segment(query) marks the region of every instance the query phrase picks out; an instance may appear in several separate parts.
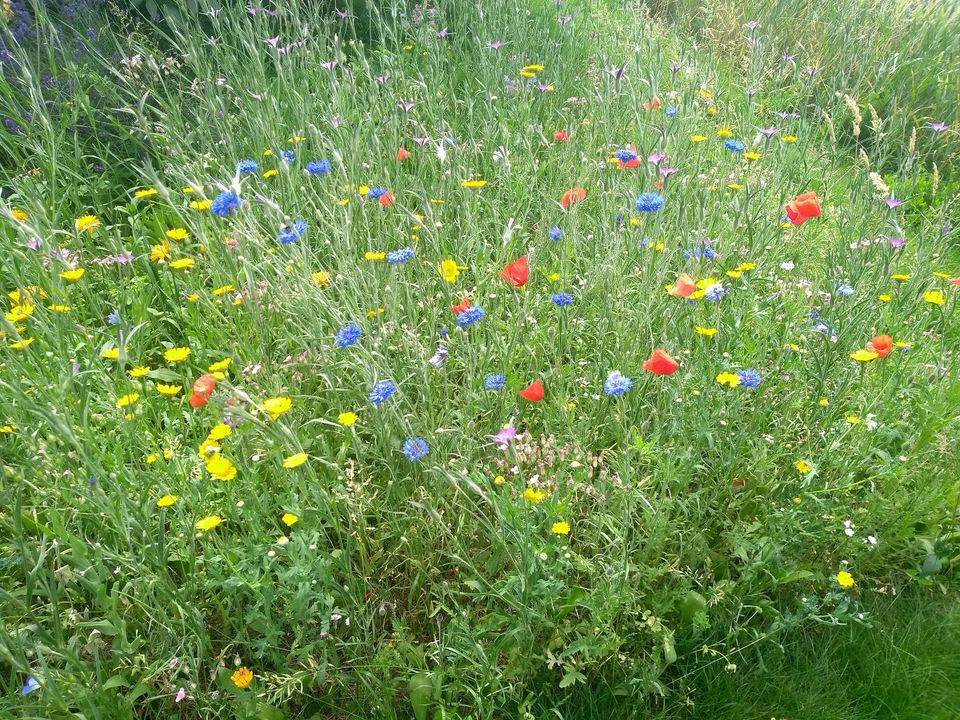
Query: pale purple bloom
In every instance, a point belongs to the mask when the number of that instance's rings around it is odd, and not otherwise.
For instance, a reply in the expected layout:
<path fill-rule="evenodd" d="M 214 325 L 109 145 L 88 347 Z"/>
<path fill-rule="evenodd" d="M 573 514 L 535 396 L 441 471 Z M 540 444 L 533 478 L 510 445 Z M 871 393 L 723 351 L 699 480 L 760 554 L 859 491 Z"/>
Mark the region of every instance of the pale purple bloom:
<path fill-rule="evenodd" d="M 337 66 L 338 62 L 335 60 L 330 60 L 332 61 L 321 62 L 320 65 L 323 68 L 327 70 L 333 70 Z"/>
<path fill-rule="evenodd" d="M 436 32 L 436 36 L 439 38 L 443 38 L 447 37 L 449 33 L 446 27 Z"/>
<path fill-rule="evenodd" d="M 948 125 L 944 122 L 940 121 L 934 122 L 928 122 L 927 125 L 928 128 L 933 130 L 936 132 L 940 132 L 944 131 L 948 129 Z"/>
<path fill-rule="evenodd" d="M 186 698 L 186 692 L 184 687 L 180 687 L 176 695 L 175 700 L 176 703 L 179 703 Z"/>
<path fill-rule="evenodd" d="M 428 137 L 418 137 L 420 136 L 412 138 L 414 142 L 418 144 L 418 146 L 422 147 L 429 142 L 430 138 Z"/>
<path fill-rule="evenodd" d="M 381 74 L 383 75 L 379 75 L 375 76 L 375 78 L 379 83 L 384 84 L 389 81 L 390 77 L 388 74 Z"/>
<path fill-rule="evenodd" d="M 794 62 L 796 55 L 791 55 L 785 52 L 781 56 L 782 62 L 786 63 L 790 63 Z"/>
<path fill-rule="evenodd" d="M 405 101 L 398 103 L 398 107 L 402 109 L 403 111 L 408 112 L 415 106 L 416 103 Z"/>
<path fill-rule="evenodd" d="M 347 9 L 341 10 L 336 8 L 336 12 L 339 17 L 344 18 L 344 19 L 349 17 L 349 12 Z"/>
<path fill-rule="evenodd" d="M 605 71 L 609 74 L 616 80 L 620 80 L 625 72 L 626 66 L 612 66 Z"/>
<path fill-rule="evenodd" d="M 892 209 L 897 207 L 903 204 L 903 201 L 892 197 L 888 198 L 885 198 L 884 201 L 887 204 L 888 208 Z"/>
<path fill-rule="evenodd" d="M 498 50 L 504 45 L 503 41 L 498 40 L 488 42 L 487 47 L 489 49 Z"/>
<path fill-rule="evenodd" d="M 40 247 L 41 241 L 39 237 L 33 237 L 24 243 L 27 248 L 34 250 L 38 250 Z"/>
<path fill-rule="evenodd" d="M 665 166 L 660 166 L 659 171 L 660 175 L 664 177 L 669 177 L 669 175 L 676 173 L 678 170 L 678 168 Z"/>
<path fill-rule="evenodd" d="M 889 237 L 888 240 L 891 246 L 895 248 L 899 248 L 903 247 L 905 243 L 905 239 L 902 237 Z"/>
<path fill-rule="evenodd" d="M 774 127 L 768 127 L 766 128 L 762 128 L 759 132 L 769 139 L 778 132 L 778 128 Z"/>
<path fill-rule="evenodd" d="M 657 165 L 662 160 L 666 157 L 666 153 L 662 151 L 652 151 L 648 156 L 647 160 L 651 163 Z"/>
<path fill-rule="evenodd" d="M 561 25 L 565 25 L 571 22 L 573 18 L 571 15 L 565 15 L 558 20 Z"/>
<path fill-rule="evenodd" d="M 343 121 L 341 117 L 337 115 L 329 117 L 329 121 L 333 128 L 337 128 L 341 125 Z"/>
<path fill-rule="evenodd" d="M 517 434 L 516 429 L 511 425 L 506 425 L 490 438 L 502 449 L 506 449 L 508 447 L 509 441 L 514 439 Z"/>
<path fill-rule="evenodd" d="M 550 89 L 550 86 L 541 82 L 537 82 L 536 86 L 539 91 L 544 92 Z"/>
<path fill-rule="evenodd" d="M 678 72 L 681 67 L 681 64 L 677 62 L 671 62 L 668 67 L 672 75 L 674 75 Z"/>
<path fill-rule="evenodd" d="M 275 49 L 278 47 L 280 40 L 280 35 L 274 37 L 266 39 L 265 42 L 270 45 Z"/>
<path fill-rule="evenodd" d="M 804 68 L 805 71 L 811 78 L 820 72 L 823 69 L 819 67 L 808 66 Z"/>
<path fill-rule="evenodd" d="M 751 20 L 744 25 L 744 27 L 752 31 L 759 27 L 760 23 L 758 21 L 752 20 Z"/>

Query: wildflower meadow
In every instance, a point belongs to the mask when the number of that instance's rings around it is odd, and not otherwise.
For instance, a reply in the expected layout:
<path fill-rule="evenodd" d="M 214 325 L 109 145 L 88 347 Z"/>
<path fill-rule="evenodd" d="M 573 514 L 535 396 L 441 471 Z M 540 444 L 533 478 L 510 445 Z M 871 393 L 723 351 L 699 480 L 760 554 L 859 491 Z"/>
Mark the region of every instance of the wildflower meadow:
<path fill-rule="evenodd" d="M 858 720 L 960 718 L 960 623 L 956 571 L 960 555 L 960 113 L 960 5 L 865 0 L 717 2 L 455 1 L 1 0 L 0 38 L 0 719 L 468 719 L 698 718 Z"/>

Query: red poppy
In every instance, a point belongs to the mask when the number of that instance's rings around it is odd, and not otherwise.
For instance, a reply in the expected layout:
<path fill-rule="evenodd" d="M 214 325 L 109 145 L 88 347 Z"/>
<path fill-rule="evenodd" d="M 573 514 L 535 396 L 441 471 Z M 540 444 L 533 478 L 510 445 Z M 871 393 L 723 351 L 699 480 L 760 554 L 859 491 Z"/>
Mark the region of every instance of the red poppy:
<path fill-rule="evenodd" d="M 389 188 L 385 193 L 378 198 L 378 202 L 383 206 L 388 207 L 394 203 L 395 199 L 393 191 Z"/>
<path fill-rule="evenodd" d="M 501 271 L 500 276 L 515 287 L 522 287 L 527 283 L 529 275 L 528 261 L 526 256 L 522 256 L 516 260 L 506 265 Z"/>
<path fill-rule="evenodd" d="M 688 297 L 696 291 L 697 287 L 693 279 L 690 275 L 684 273 L 679 275 L 675 284 L 667 292 L 676 297 Z"/>
<path fill-rule="evenodd" d="M 640 159 L 638 155 L 626 161 L 624 161 L 618 158 L 618 161 L 620 169 L 633 168 L 639 167 L 640 163 Z M 626 149 L 636 152 L 636 148 L 632 145 L 628 145 Z"/>
<path fill-rule="evenodd" d="M 877 353 L 880 358 L 884 358 L 891 353 L 893 342 L 892 337 L 886 334 L 882 334 L 873 337 L 867 345 L 867 349 Z"/>
<path fill-rule="evenodd" d="M 538 402 L 544 398 L 544 389 L 542 380 L 537 379 L 526 387 L 520 390 L 519 394 L 525 399 L 531 402 Z"/>
<path fill-rule="evenodd" d="M 559 142 L 566 141 L 569 139 L 570 135 L 564 130 L 558 130 L 554 132 L 554 139 Z"/>
<path fill-rule="evenodd" d="M 675 360 L 662 348 L 656 348 L 653 352 L 649 359 L 643 363 L 642 367 L 658 375 L 669 375 L 674 373 L 679 367 L 679 363 Z"/>
<path fill-rule="evenodd" d="M 811 217 L 816 217 L 820 216 L 822 211 L 820 201 L 817 197 L 815 192 L 808 192 L 797 196 L 797 198 L 787 203 L 785 208 L 791 223 L 795 225 L 801 225 Z"/>
<path fill-rule="evenodd" d="M 652 109 L 656 111 L 661 107 L 661 102 L 659 98 L 655 95 L 651 102 L 643 101 L 643 109 L 646 110 Z"/>
<path fill-rule="evenodd" d="M 584 200 L 587 196 L 586 190 L 581 187 L 573 187 L 564 193 L 561 199 L 561 205 L 566 209 L 575 203 Z"/>
<path fill-rule="evenodd" d="M 958 278 L 953 278 L 949 281 L 955 285 L 960 286 L 960 277 L 956 277 Z"/>
<path fill-rule="evenodd" d="M 211 374 L 205 373 L 198 378 L 193 384 L 192 393 L 189 399 L 190 407 L 197 408 L 205 405 L 213 394 L 216 381 L 215 377 Z"/>
<path fill-rule="evenodd" d="M 454 315 L 458 315 L 466 310 L 471 307 L 471 300 L 469 296 L 464 296 L 464 298 L 458 303 L 452 306 L 451 308 Z"/>
<path fill-rule="evenodd" d="M 407 159 L 410 155 L 410 151 L 404 147 L 400 147 L 397 152 L 396 157 L 397 161 L 403 161 Z"/>

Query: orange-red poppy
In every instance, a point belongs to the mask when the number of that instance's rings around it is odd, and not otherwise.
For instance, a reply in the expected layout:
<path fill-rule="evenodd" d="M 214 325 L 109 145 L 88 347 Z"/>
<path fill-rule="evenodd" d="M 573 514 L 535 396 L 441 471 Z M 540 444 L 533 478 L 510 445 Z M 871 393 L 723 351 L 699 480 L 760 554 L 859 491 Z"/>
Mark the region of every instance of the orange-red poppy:
<path fill-rule="evenodd" d="M 407 159 L 410 155 L 410 151 L 405 148 L 401 146 L 398 150 L 395 158 L 399 161 L 403 161 Z"/>
<path fill-rule="evenodd" d="M 867 349 L 876 353 L 882 359 L 891 353 L 893 345 L 893 340 L 891 336 L 886 334 L 882 334 L 873 337 L 867 344 Z"/>
<path fill-rule="evenodd" d="M 394 203 L 395 199 L 393 191 L 389 188 L 385 193 L 378 198 L 378 202 L 383 206 L 388 207 Z"/>
<path fill-rule="evenodd" d="M 667 292 L 676 297 L 688 297 L 696 291 L 697 287 L 695 282 L 690 275 L 684 273 L 679 275 L 676 282 Z"/>
<path fill-rule="evenodd" d="M 553 136 L 556 141 L 560 142 L 568 140 L 570 136 L 568 132 L 564 130 L 556 130 Z"/>
<path fill-rule="evenodd" d="M 506 265 L 501 271 L 500 276 L 515 287 L 522 287 L 527 283 L 529 275 L 528 261 L 526 256 L 522 256 L 516 260 Z"/>
<path fill-rule="evenodd" d="M 675 360 L 662 348 L 658 348 L 653 351 L 649 359 L 642 364 L 643 369 L 650 371 L 658 375 L 669 375 L 674 373 L 679 367 L 679 363 Z"/>
<path fill-rule="evenodd" d="M 471 300 L 469 296 L 464 296 L 460 302 L 456 304 L 451 307 L 453 313 L 457 315 L 463 312 L 471 307 Z"/>
<path fill-rule="evenodd" d="M 564 193 L 561 199 L 561 205 L 566 209 L 577 202 L 584 200 L 587 196 L 586 190 L 581 187 L 573 187 Z"/>
<path fill-rule="evenodd" d="M 956 277 L 958 278 L 953 278 L 949 281 L 955 285 L 960 286 L 960 277 Z"/>
<path fill-rule="evenodd" d="M 646 110 L 652 109 L 656 111 L 661 107 L 661 102 L 658 96 L 654 95 L 651 101 L 643 101 L 643 109 Z"/>
<path fill-rule="evenodd" d="M 820 201 L 815 192 L 809 192 L 798 195 L 797 198 L 787 203 L 785 208 L 791 223 L 795 225 L 801 225 L 811 217 L 820 217 L 822 210 Z"/>
<path fill-rule="evenodd" d="M 531 402 L 537 402 L 543 399 L 544 395 L 544 389 L 542 380 L 537 379 L 526 387 L 520 390 L 519 394 L 525 399 Z"/>
<path fill-rule="evenodd" d="M 198 378 L 193 384 L 192 393 L 189 399 L 190 407 L 197 408 L 205 405 L 213 394 L 216 381 L 215 377 L 209 373 L 205 373 Z"/>

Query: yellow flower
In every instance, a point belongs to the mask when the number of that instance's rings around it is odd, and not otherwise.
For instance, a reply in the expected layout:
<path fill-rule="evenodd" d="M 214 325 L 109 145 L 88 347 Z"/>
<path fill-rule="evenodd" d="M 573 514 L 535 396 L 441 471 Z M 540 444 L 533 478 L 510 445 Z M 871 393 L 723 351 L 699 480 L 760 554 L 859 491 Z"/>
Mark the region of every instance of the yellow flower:
<path fill-rule="evenodd" d="M 505 483 L 505 479 L 503 475 L 497 475 L 494 479 L 494 483 L 497 485 L 501 485 Z"/>
<path fill-rule="evenodd" d="M 65 271 L 64 271 L 59 274 L 60 277 L 64 279 L 72 282 L 78 280 L 83 276 L 85 272 L 85 268 L 77 268 Z"/>
<path fill-rule="evenodd" d="M 728 128 L 719 128 L 716 133 L 718 137 L 725 139 L 733 136 L 733 132 Z"/>
<path fill-rule="evenodd" d="M 48 305 L 48 309 L 55 312 L 64 313 L 68 312 L 71 309 L 70 306 L 61 304 Z"/>
<path fill-rule="evenodd" d="M 461 270 L 467 269 L 466 266 L 460 266 L 453 258 L 447 258 L 438 265 L 438 270 L 444 280 L 450 283 L 454 283 L 456 280 Z"/>
<path fill-rule="evenodd" d="M 480 188 L 486 185 L 488 181 L 481 179 L 468 179 L 461 183 L 462 187 L 469 188 Z"/>
<path fill-rule="evenodd" d="M 742 272 L 737 270 L 730 270 L 725 272 L 725 274 L 730 277 L 734 279 L 738 279 L 742 276 Z"/>
<path fill-rule="evenodd" d="M 232 429 L 227 423 L 217 423 L 211 430 L 208 436 L 208 440 L 219 441 L 231 435 Z"/>
<path fill-rule="evenodd" d="M 81 232 L 85 231 L 91 232 L 100 225 L 100 219 L 95 215 L 84 215 L 76 219 L 75 223 L 76 231 Z"/>
<path fill-rule="evenodd" d="M 698 134 L 694 134 L 689 137 L 691 141 L 696 143 L 705 141 L 706 140 L 706 136 Z"/>
<path fill-rule="evenodd" d="M 208 371 L 212 373 L 221 372 L 226 370 L 230 365 L 232 361 L 232 358 L 228 357 L 216 362 L 215 362 L 208 366 Z"/>
<path fill-rule="evenodd" d="M 923 297 L 924 301 L 931 304 L 940 305 L 945 304 L 945 296 L 943 292 L 939 290 L 932 290 L 924 292 Z"/>
<path fill-rule="evenodd" d="M 879 357 L 878 353 L 864 349 L 860 349 L 850 354 L 851 358 L 859 362 L 866 362 L 871 361 Z"/>
<path fill-rule="evenodd" d="M 14 432 L 17 426 L 11 423 L 6 423 L 8 424 L 0 425 L 0 434 L 6 434 Z"/>
<path fill-rule="evenodd" d="M 275 169 L 268 169 L 263 173 L 263 177 L 266 178 L 270 178 L 277 175 L 279 170 Z"/>
<path fill-rule="evenodd" d="M 845 571 L 841 571 L 836 574 L 835 578 L 840 586 L 845 589 L 855 586 L 855 581 L 851 573 Z"/>
<path fill-rule="evenodd" d="M 178 394 L 182 389 L 182 385 L 170 385 L 161 383 L 157 383 L 156 388 L 161 395 L 168 396 L 173 396 Z"/>
<path fill-rule="evenodd" d="M 231 284 L 227 284 L 218 287 L 212 290 L 212 295 L 219 296 L 225 294 L 234 290 L 234 286 Z"/>
<path fill-rule="evenodd" d="M 339 414 L 338 418 L 338 422 L 342 425 L 346 427 L 350 427 L 355 424 L 358 419 L 358 415 L 351 411 L 346 411 Z"/>
<path fill-rule="evenodd" d="M 128 372 L 132 377 L 137 378 L 142 377 L 146 375 L 150 372 L 150 368 L 147 366 L 135 366 Z"/>
<path fill-rule="evenodd" d="M 205 465 L 208 472 L 214 477 L 221 480 L 231 480 L 237 475 L 237 467 L 227 458 L 217 451 L 207 459 Z"/>
<path fill-rule="evenodd" d="M 185 299 L 189 302 L 193 303 L 197 302 L 200 298 L 199 293 L 194 292 L 187 295 Z"/>
<path fill-rule="evenodd" d="M 559 521 L 553 523 L 551 527 L 551 531 L 553 534 L 564 535 L 568 535 L 570 532 L 570 525 L 565 521 Z"/>
<path fill-rule="evenodd" d="M 747 261 L 749 262 L 744 262 L 737 266 L 734 270 L 736 271 L 743 272 L 752 270 L 756 268 L 756 263 Z"/>
<path fill-rule="evenodd" d="M 281 518 L 283 523 L 289 527 L 293 526 L 296 523 L 301 519 L 298 516 L 292 513 L 286 512 Z"/>
<path fill-rule="evenodd" d="M 199 200 L 190 201 L 189 206 L 190 208 L 198 210 L 208 210 L 212 204 L 212 200 L 208 199 L 203 199 Z"/>
<path fill-rule="evenodd" d="M 319 287 L 323 287 L 330 283 L 330 277 L 329 273 L 322 271 L 316 271 L 311 274 L 311 283 Z"/>
<path fill-rule="evenodd" d="M 16 207 L 11 210 L 11 214 L 14 219 L 20 221 L 24 221 L 29 218 L 29 214 L 25 211 Z"/>
<path fill-rule="evenodd" d="M 744 153 L 744 157 L 748 160 L 753 161 L 757 160 L 761 158 L 761 153 L 754 151 L 748 151 Z"/>
<path fill-rule="evenodd" d="M 157 507 L 164 508 L 169 507 L 173 505 L 177 502 L 178 496 L 170 494 L 167 494 L 158 499 L 156 502 Z"/>
<path fill-rule="evenodd" d="M 288 138 L 288 142 L 293 143 L 299 143 L 305 141 L 306 137 L 302 135 L 296 134 Z"/>
<path fill-rule="evenodd" d="M 891 275 L 892 279 L 900 281 L 907 281 L 911 279 L 912 275 L 910 274 L 899 273 L 895 273 Z"/>
<path fill-rule="evenodd" d="M 781 137 L 781 141 L 787 143 L 796 143 L 798 139 L 797 135 L 787 134 L 782 136 Z"/>
<path fill-rule="evenodd" d="M 278 419 L 280 415 L 288 411 L 292 406 L 292 402 L 290 398 L 285 396 L 280 396 L 267 399 L 261 407 L 265 411 L 270 414 L 273 420 Z"/>
<path fill-rule="evenodd" d="M 521 71 L 528 72 L 537 72 L 545 70 L 545 66 L 541 64 L 530 64 L 523 67 Z"/>
<path fill-rule="evenodd" d="M 137 190 L 134 194 L 136 198 L 142 198 L 147 197 L 158 194 L 158 190 L 155 188 L 146 188 L 144 189 Z"/>
<path fill-rule="evenodd" d="M 139 393 L 129 393 L 118 398 L 116 402 L 116 407 L 121 408 L 127 407 L 131 405 L 137 401 L 140 397 Z"/>
<path fill-rule="evenodd" d="M 812 466 L 804 460 L 797 460 L 794 464 L 794 466 L 799 473 L 806 474 L 812 470 Z"/>
<path fill-rule="evenodd" d="M 195 263 L 194 259 L 189 257 L 185 257 L 169 263 L 169 267 L 173 269 L 188 269 L 194 267 Z"/>
<path fill-rule="evenodd" d="M 191 349 L 188 347 L 171 347 L 164 352 L 164 357 L 167 361 L 175 363 L 185 360 L 191 353 Z"/>
<path fill-rule="evenodd" d="M 34 338 L 30 337 L 9 344 L 9 348 L 19 350 L 24 349 L 30 345 L 33 342 Z"/>
<path fill-rule="evenodd" d="M 251 670 L 244 666 L 241 666 L 235 670 L 231 676 L 231 680 L 238 688 L 243 689 L 247 687 L 253 680 L 253 674 Z"/>
<path fill-rule="evenodd" d="M 699 334 L 709 337 L 714 336 L 718 332 L 717 328 L 709 327 L 695 326 L 695 331 Z"/>
<path fill-rule="evenodd" d="M 366 260 L 380 261 L 385 259 L 386 255 L 386 251 L 376 251 L 368 250 L 364 256 Z"/>
<path fill-rule="evenodd" d="M 32 315 L 34 308 L 33 304 L 27 303 L 23 303 L 25 304 L 13 306 L 9 312 L 5 313 L 4 317 L 11 323 L 17 323 L 27 319 Z"/>
<path fill-rule="evenodd" d="M 829 399 L 825 397 L 823 397 L 818 400 L 818 404 L 825 407 L 829 405 Z"/>
<path fill-rule="evenodd" d="M 708 107 L 706 112 L 709 116 L 713 116 L 714 115 L 718 112 L 716 107 L 712 105 Z"/>
<path fill-rule="evenodd" d="M 217 515 L 209 515 L 197 521 L 195 525 L 195 528 L 202 531 L 208 531 L 214 529 L 222 522 L 222 518 Z"/>
<path fill-rule="evenodd" d="M 725 384 L 732 388 L 738 386 L 741 381 L 739 376 L 735 373 L 725 372 L 724 371 L 716 376 L 716 381 L 722 385 Z"/>
<path fill-rule="evenodd" d="M 845 417 L 846 421 L 852 425 L 860 424 L 863 420 L 858 416 L 852 414 Z"/>
<path fill-rule="evenodd" d="M 178 227 L 169 229 L 164 233 L 169 239 L 177 241 L 185 240 L 190 238 L 190 234 L 186 229 Z"/>
<path fill-rule="evenodd" d="M 536 504 L 542 501 L 546 497 L 546 493 L 534 487 L 527 487 L 523 494 L 524 498 Z"/>
<path fill-rule="evenodd" d="M 292 469 L 298 467 L 306 462 L 309 458 L 308 453 L 302 452 L 289 456 L 284 459 L 282 464 L 285 469 Z"/>
<path fill-rule="evenodd" d="M 884 293 L 878 296 L 879 299 L 883 302 L 888 302 L 892 299 L 892 295 Z"/>
<path fill-rule="evenodd" d="M 118 359 L 119 355 L 119 348 L 115 347 L 111 347 L 101 352 L 101 357 L 105 359 Z"/>
<path fill-rule="evenodd" d="M 173 450 L 169 448 L 165 448 L 162 452 L 163 457 L 168 460 L 172 458 L 174 453 L 173 454 Z"/>

